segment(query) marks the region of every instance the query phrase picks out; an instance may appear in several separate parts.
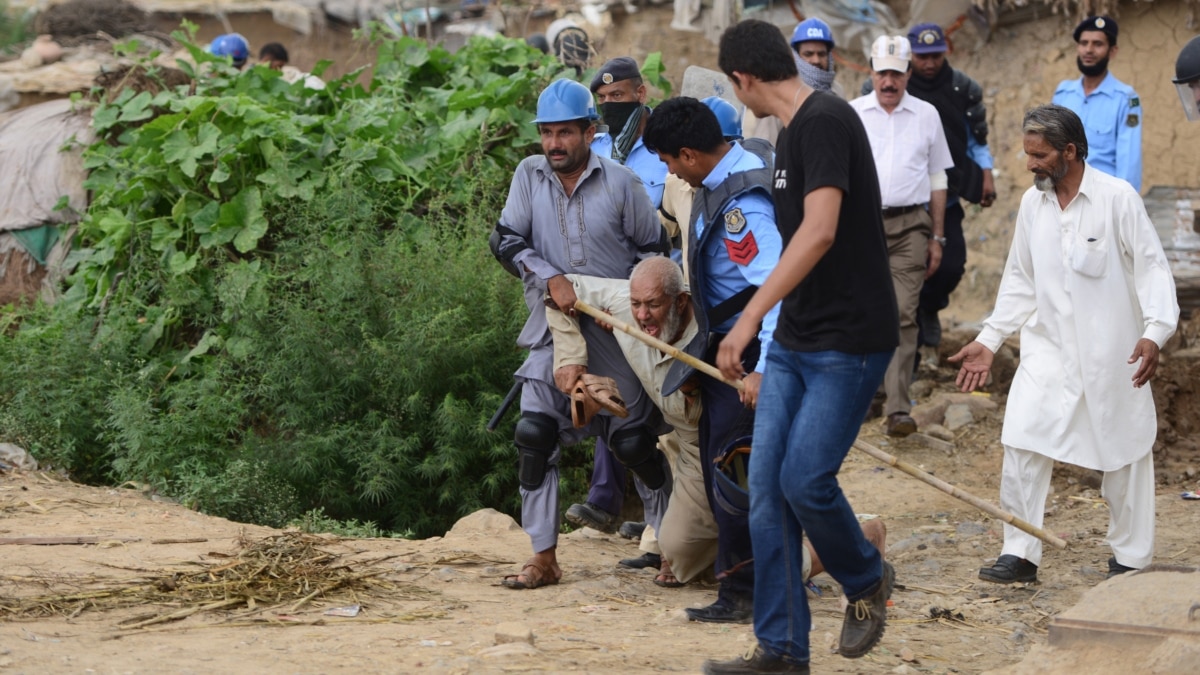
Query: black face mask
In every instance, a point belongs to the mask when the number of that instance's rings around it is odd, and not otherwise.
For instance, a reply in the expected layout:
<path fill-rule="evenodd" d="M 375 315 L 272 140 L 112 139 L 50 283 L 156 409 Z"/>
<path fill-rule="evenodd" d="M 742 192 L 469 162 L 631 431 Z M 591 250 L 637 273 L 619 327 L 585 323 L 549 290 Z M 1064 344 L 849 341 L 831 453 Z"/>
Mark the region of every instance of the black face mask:
<path fill-rule="evenodd" d="M 1077 66 L 1079 70 L 1084 76 L 1091 77 L 1095 77 L 1101 75 L 1107 71 L 1109 60 L 1107 56 L 1092 66 L 1086 66 L 1077 55 Z"/>
<path fill-rule="evenodd" d="M 633 114 L 642 104 L 636 101 L 632 102 L 610 102 L 599 104 L 599 110 L 604 122 L 609 128 L 609 133 L 615 136 L 620 134 L 628 120 Z"/>

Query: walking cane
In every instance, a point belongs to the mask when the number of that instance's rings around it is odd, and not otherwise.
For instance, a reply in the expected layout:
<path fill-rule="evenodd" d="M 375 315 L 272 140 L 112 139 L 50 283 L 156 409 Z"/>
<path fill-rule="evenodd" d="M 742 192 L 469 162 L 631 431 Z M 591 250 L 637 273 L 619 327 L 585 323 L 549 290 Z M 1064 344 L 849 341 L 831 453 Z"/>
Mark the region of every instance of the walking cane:
<path fill-rule="evenodd" d="M 999 519 L 1060 549 L 1066 548 L 1066 542 L 1060 538 L 1019 518 L 989 502 L 960 489 L 917 468 L 864 441 L 856 440 L 853 447 L 938 489 L 975 507 L 993 517 Z M 646 334 L 639 329 L 596 308 L 581 300 L 576 300 L 575 308 L 599 321 L 607 323 L 618 329 L 711 377 L 740 390 L 744 387 L 740 380 L 731 380 L 723 376 L 718 369 L 664 342 Z"/>

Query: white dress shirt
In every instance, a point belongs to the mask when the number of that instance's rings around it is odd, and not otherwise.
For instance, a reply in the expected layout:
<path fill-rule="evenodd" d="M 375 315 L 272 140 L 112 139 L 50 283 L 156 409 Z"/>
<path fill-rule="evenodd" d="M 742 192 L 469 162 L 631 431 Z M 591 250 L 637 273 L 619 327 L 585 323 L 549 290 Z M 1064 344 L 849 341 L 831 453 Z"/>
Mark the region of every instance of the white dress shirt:
<path fill-rule="evenodd" d="M 1161 347 L 1176 329 L 1179 313 L 1175 285 L 1157 233 L 1137 192 L 1126 182 L 1086 165 L 1079 194 L 1062 210 L 1055 195 L 1031 187 L 1023 196 L 1012 243 L 993 312 L 976 340 L 994 352 L 1010 334 L 1020 329 L 1020 364 L 1010 390 L 1001 442 L 1091 469 L 1110 471 L 1129 465 L 1151 451 L 1158 427 L 1149 384 L 1135 390 L 1131 380 L 1141 362 L 1127 364 L 1138 340 L 1145 337 Z"/>
<path fill-rule="evenodd" d="M 930 176 L 954 167 L 940 117 L 934 106 L 911 95 L 906 92 L 890 114 L 881 107 L 874 91 L 849 102 L 861 118 L 869 138 L 878 174 L 883 208 L 900 207 L 930 202 L 931 186 Z"/>

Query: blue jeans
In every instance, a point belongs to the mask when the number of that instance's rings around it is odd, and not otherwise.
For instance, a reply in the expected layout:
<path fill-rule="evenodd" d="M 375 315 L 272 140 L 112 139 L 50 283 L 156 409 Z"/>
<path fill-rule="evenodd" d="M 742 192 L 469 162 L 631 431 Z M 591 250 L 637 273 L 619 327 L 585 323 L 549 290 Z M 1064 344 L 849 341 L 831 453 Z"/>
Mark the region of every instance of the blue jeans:
<path fill-rule="evenodd" d="M 808 662 L 811 618 L 802 577 L 802 533 L 806 533 L 828 573 L 841 584 L 850 602 L 868 596 L 881 582 L 882 562 L 879 552 L 865 538 L 855 516 L 838 483 L 837 474 L 859 430 L 866 411 L 892 357 L 892 351 L 861 355 L 838 352 L 792 352 L 776 342 L 771 345 L 759 396 L 749 472 L 750 526 L 755 563 L 754 610 L 755 633 L 761 646 L 773 655 L 785 655 L 798 662 Z"/>

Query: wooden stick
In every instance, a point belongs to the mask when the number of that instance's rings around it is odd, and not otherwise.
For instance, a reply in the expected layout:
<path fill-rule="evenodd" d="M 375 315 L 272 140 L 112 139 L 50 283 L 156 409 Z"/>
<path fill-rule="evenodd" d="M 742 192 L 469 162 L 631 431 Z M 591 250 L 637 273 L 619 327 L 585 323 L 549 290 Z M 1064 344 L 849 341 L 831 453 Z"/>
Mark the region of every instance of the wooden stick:
<path fill-rule="evenodd" d="M 671 345 L 649 335 L 639 329 L 596 308 L 581 300 L 577 300 L 575 304 L 576 309 L 598 320 L 611 325 L 620 330 L 678 360 L 740 391 L 743 387 L 741 380 L 731 380 L 724 377 L 718 369 L 682 351 Z"/>
<path fill-rule="evenodd" d="M 1032 535 L 1060 549 L 1065 549 L 1067 545 L 1064 540 L 1039 528 L 988 502 L 958 488 L 951 484 L 898 459 L 882 450 L 862 440 L 855 440 L 853 447 L 934 487 L 973 506 L 989 515 Z"/>
<path fill-rule="evenodd" d="M 0 545 L 77 545 L 96 544 L 106 542 L 117 542 L 124 543 L 141 541 L 141 538 L 113 537 L 94 535 L 81 535 L 77 536 L 21 537 L 12 537 L 0 538 Z"/>
<path fill-rule="evenodd" d="M 929 474 L 861 440 L 855 440 L 853 447 L 869 455 L 957 498 L 998 519 L 1032 535 L 1060 549 L 1066 548 L 1066 541 L 1037 527 L 990 503 Z M 575 304 L 576 309 L 600 321 L 607 323 L 645 343 L 681 361 L 703 373 L 741 390 L 743 382 L 727 380 L 715 367 L 647 334 L 633 326 L 591 306 L 578 299 Z"/>

